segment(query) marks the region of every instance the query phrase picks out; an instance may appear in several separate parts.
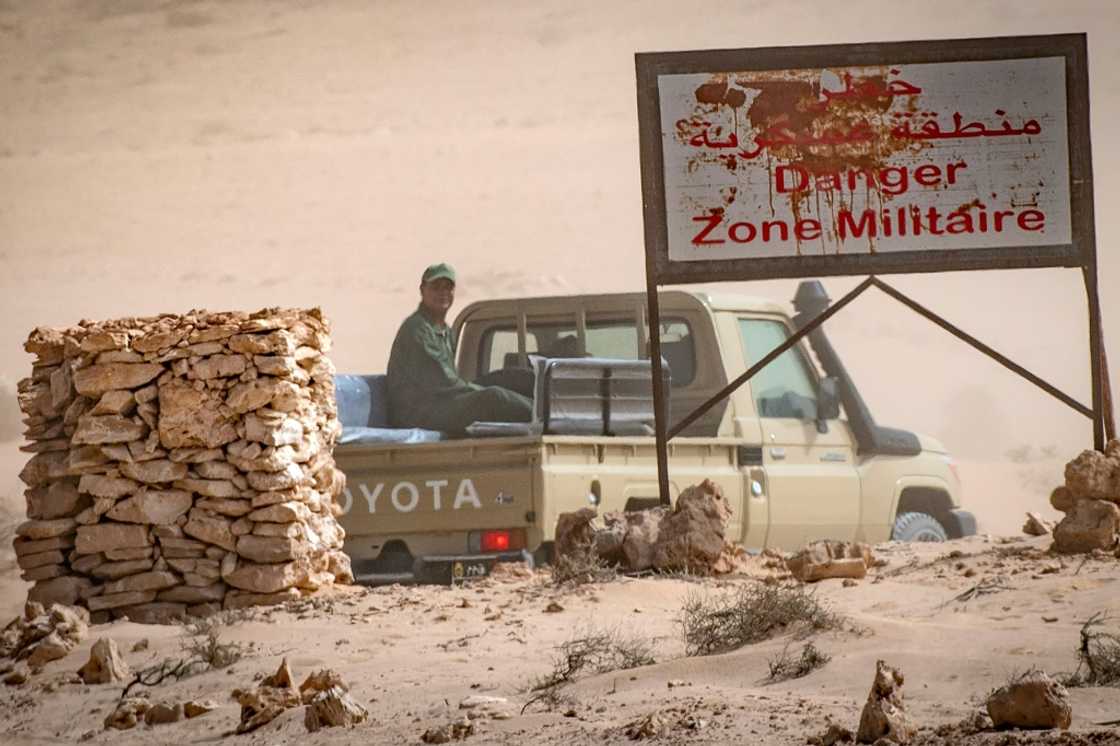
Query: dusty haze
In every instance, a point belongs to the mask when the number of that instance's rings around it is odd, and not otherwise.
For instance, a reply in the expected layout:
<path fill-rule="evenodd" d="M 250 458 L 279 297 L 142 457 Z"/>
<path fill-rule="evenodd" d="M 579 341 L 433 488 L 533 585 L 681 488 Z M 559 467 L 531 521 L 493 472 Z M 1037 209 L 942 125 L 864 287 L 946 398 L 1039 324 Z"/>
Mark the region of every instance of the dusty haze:
<path fill-rule="evenodd" d="M 642 51 L 1087 31 L 1089 35 L 1097 224 L 1105 331 L 1114 370 L 1120 369 L 1118 221 L 1111 206 L 1120 190 L 1120 153 L 1112 139 L 1120 112 L 1120 9 L 1103 2 L 848 2 L 742 2 L 693 10 L 670 2 L 430 3 L 398 2 L 145 2 L 141 0 L 0 1 L 0 257 L 0 382 L 6 397 L 0 405 L 1 493 L 18 494 L 17 415 L 10 394 L 31 363 L 20 346 L 33 326 L 195 308 L 250 310 L 269 305 L 322 306 L 334 321 L 335 361 L 341 371 L 381 371 L 396 325 L 415 303 L 418 273 L 430 261 L 449 260 L 461 271 L 458 305 L 493 296 L 640 290 L 644 284 L 633 52 Z M 966 496 L 1039 501 L 1063 460 L 1091 444 L 1090 422 L 883 296 L 870 294 L 828 325 L 834 340 L 880 421 L 938 436 L 966 461 Z M 1077 270 L 1034 270 L 893 278 L 893 283 L 1082 401 L 1090 401 L 1084 288 Z M 734 289 L 788 301 L 794 282 L 738 284 Z M 825 284 L 836 298 L 858 280 L 832 279 Z"/>

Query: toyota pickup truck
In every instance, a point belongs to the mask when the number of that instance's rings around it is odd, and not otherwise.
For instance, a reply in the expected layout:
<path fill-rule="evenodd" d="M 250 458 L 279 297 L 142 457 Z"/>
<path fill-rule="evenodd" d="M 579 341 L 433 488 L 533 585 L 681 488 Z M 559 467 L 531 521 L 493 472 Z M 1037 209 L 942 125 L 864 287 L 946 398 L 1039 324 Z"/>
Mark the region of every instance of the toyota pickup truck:
<path fill-rule="evenodd" d="M 453 324 L 461 376 L 482 382 L 509 374 L 530 384 L 535 404 L 533 423 L 475 423 L 464 437 L 386 427 L 384 376 L 337 376 L 336 391 L 343 430 L 334 458 L 348 479 L 341 506 L 348 553 L 359 583 L 444 582 L 486 574 L 497 560 L 548 561 L 558 515 L 590 505 L 602 511 L 645 509 L 659 504 L 649 357 L 650 335 L 658 332 L 668 378 L 668 423 L 675 424 L 829 306 L 822 284 L 811 280 L 800 285 L 792 307 L 759 298 L 675 290 L 660 292 L 661 328 L 649 329 L 645 294 L 609 294 L 479 301 L 463 309 Z M 668 475 L 671 495 L 706 478 L 718 484 L 733 510 L 728 535 L 749 550 L 797 548 L 815 539 L 938 541 L 976 533 L 975 518 L 960 507 L 960 482 L 952 458 L 936 439 L 878 425 L 820 326 L 668 443 Z"/>

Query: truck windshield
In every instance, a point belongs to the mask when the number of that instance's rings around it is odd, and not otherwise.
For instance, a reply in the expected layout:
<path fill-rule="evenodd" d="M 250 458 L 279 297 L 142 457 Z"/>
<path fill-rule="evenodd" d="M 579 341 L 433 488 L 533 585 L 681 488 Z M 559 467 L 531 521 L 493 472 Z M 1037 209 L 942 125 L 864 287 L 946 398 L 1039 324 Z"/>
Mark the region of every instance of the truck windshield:
<path fill-rule="evenodd" d="M 613 321 L 588 321 L 586 328 L 586 356 L 633 360 L 640 359 L 640 346 L 635 320 L 628 319 Z M 695 376 L 695 352 L 691 326 L 683 319 L 665 319 L 661 325 L 662 355 L 669 365 L 674 387 L 689 385 Z M 582 357 L 576 325 L 570 322 L 535 322 L 530 318 L 527 323 L 526 352 L 553 357 Z M 488 329 L 482 336 L 478 376 L 509 366 L 517 354 L 517 329 L 511 325 Z"/>
<path fill-rule="evenodd" d="M 774 418 L 795 418 L 805 420 L 817 418 L 816 391 L 813 379 L 807 369 L 805 361 L 796 348 L 791 348 L 778 357 L 757 373 L 749 381 L 759 416 Z M 779 321 L 740 318 L 739 325 L 747 368 L 753 366 L 790 336 L 787 327 Z"/>

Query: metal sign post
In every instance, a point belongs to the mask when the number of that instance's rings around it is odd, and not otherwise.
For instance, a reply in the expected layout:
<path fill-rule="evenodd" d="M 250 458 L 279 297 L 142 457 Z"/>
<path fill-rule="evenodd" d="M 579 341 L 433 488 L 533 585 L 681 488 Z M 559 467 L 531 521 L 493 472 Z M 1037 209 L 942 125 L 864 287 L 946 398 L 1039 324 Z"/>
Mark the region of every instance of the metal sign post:
<path fill-rule="evenodd" d="M 1114 434 L 1098 299 L 1089 125 L 1086 35 L 1066 35 L 638 54 L 636 60 L 647 279 L 661 500 L 668 503 L 667 440 L 700 415 L 698 410 L 671 428 L 664 420 L 657 293 L 659 285 L 738 280 L 1045 267 L 1081 267 L 1087 291 L 1093 406 L 1084 406 L 873 276 L 856 290 L 878 287 L 1090 417 L 1098 450 Z M 783 349 L 779 348 L 703 405 L 703 410 L 725 397 Z"/>

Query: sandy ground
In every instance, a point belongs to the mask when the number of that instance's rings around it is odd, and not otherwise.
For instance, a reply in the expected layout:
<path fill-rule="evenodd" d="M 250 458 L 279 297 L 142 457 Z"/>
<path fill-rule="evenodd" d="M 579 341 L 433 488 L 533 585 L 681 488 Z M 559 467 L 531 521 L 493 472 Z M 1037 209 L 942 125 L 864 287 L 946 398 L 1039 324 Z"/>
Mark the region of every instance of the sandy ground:
<path fill-rule="evenodd" d="M 822 731 L 828 718 L 854 729 L 879 658 L 904 671 L 906 706 L 930 739 L 934 728 L 955 724 L 977 709 L 988 690 L 1033 666 L 1055 673 L 1073 671 L 1080 624 L 1094 612 L 1120 613 L 1117 591 L 1120 569 L 1115 559 L 1057 559 L 1044 553 L 1049 539 L 986 539 L 979 537 L 937 545 L 880 545 L 875 552 L 888 563 L 851 588 L 834 579 L 816 585 L 816 598 L 847 619 L 844 629 L 820 634 L 812 641 L 833 660 L 802 679 L 768 683 L 768 664 L 787 644 L 802 645 L 791 633 L 723 655 L 686 658 L 678 619 L 685 596 L 728 592 L 758 577 L 622 579 L 574 588 L 556 588 L 547 572 L 512 568 L 469 587 L 350 589 L 285 610 L 258 610 L 224 628 L 223 639 L 245 645 L 246 656 L 230 668 L 151 688 L 153 699 L 213 698 L 221 708 L 195 720 L 123 732 L 103 731 L 101 723 L 120 695 L 120 686 L 66 683 L 98 636 L 112 636 L 136 670 L 180 654 L 183 629 L 118 622 L 96 628 L 88 640 L 63 660 L 52 663 L 26 687 L 0 691 L 0 737 L 11 743 L 72 743 L 84 736 L 91 743 L 208 743 L 237 726 L 238 709 L 229 692 L 273 671 L 285 656 L 299 680 L 318 668 L 333 667 L 351 684 L 353 696 L 370 710 L 370 721 L 352 730 L 334 729 L 307 736 L 299 709 L 235 741 L 256 744 L 335 743 L 418 743 L 422 732 L 460 715 L 458 703 L 473 693 L 508 698 L 509 720 L 480 719 L 470 743 L 625 743 L 628 724 L 656 712 L 669 724 L 661 742 L 797 744 Z M 615 629 L 650 640 L 656 664 L 579 679 L 564 690 L 571 701 L 553 710 L 534 702 L 521 714 L 532 679 L 550 673 L 556 646 L 589 630 Z M 1120 743 L 1120 732 L 1093 725 L 1120 717 L 1120 690 L 1111 688 L 1071 689 L 1074 743 Z M 1006 588 L 968 601 L 953 600 L 970 589 L 994 581 Z M 1041 736 L 1024 741 L 956 737 L 944 743 L 1056 743 Z M 142 638 L 150 641 L 147 651 L 127 652 Z"/>

